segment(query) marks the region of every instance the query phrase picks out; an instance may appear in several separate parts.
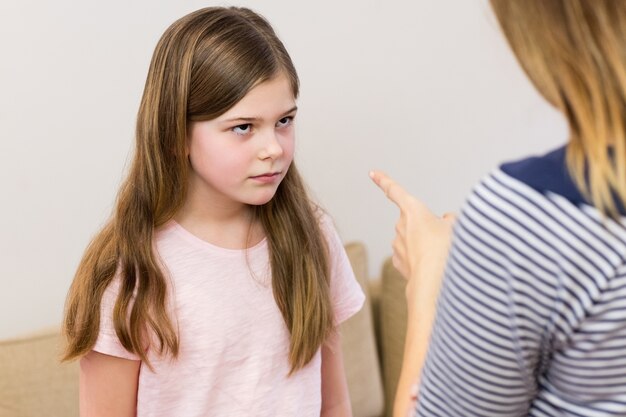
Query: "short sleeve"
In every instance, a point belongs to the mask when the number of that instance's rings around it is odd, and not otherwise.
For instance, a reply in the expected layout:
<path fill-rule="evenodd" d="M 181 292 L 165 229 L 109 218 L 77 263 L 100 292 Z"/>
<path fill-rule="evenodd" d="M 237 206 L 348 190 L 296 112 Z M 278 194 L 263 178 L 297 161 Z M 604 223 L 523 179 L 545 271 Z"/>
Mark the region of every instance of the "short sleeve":
<path fill-rule="evenodd" d="M 330 281 L 331 302 L 332 302 L 334 314 L 334 321 L 336 326 L 340 324 L 358 312 L 362 307 L 366 297 L 356 279 L 342 242 L 335 228 L 331 219 L 327 215 L 323 215 L 321 220 L 320 225 L 328 243 L 330 271 L 331 272 Z"/>
<path fill-rule="evenodd" d="M 126 359 L 135 360 L 140 360 L 140 357 L 126 350 L 122 345 L 116 333 L 113 321 L 113 311 L 119 290 L 120 284 L 120 279 L 116 276 L 105 291 L 101 302 L 100 323 L 98 338 L 92 350 L 105 354 Z"/>

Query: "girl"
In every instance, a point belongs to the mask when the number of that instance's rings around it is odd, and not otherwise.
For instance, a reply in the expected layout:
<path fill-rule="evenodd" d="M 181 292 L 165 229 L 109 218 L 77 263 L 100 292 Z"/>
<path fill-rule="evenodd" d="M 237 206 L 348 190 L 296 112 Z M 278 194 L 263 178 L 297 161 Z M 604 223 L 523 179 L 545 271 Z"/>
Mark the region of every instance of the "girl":
<path fill-rule="evenodd" d="M 450 253 L 445 263 L 452 222 L 452 217 L 438 218 L 385 175 L 373 172 L 372 178 L 401 209 L 394 262 L 409 280 L 407 290 L 409 317 L 403 369 L 394 414 L 405 417 L 410 399 L 409 387 L 421 370 L 434 313 L 440 275 L 445 274 L 414 412 L 421 416 L 626 416 L 626 162 L 626 2 L 609 0 L 490 0 L 498 21 L 519 62 L 542 95 L 564 114 L 569 126 L 568 144 L 545 155 L 502 165 L 480 182 L 469 197 L 454 228 Z"/>
<path fill-rule="evenodd" d="M 241 8 L 205 8 L 179 19 L 166 30 L 154 51 L 137 120 L 136 149 L 130 172 L 120 191 L 115 212 L 86 250 L 68 295 L 64 331 L 68 341 L 64 359 L 80 358 L 80 409 L 83 416 L 347 416 L 351 414 L 336 326 L 360 309 L 364 297 L 353 276 L 342 245 L 329 219 L 308 200 L 301 178 L 292 162 L 298 79 L 290 57 L 268 23 L 252 11 Z"/>

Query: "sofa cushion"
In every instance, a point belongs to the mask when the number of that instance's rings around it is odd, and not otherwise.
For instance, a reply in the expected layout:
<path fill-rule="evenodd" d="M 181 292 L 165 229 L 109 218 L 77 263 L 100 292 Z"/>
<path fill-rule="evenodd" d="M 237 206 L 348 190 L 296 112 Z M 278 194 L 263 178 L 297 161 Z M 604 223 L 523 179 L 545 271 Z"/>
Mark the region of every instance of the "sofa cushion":
<path fill-rule="evenodd" d="M 393 265 L 389 257 L 383 265 L 381 283 L 380 316 L 381 361 L 384 372 L 385 397 L 387 398 L 386 416 L 391 416 L 393 403 L 396 391 L 402 363 L 406 332 L 407 310 L 405 293 L 406 281 Z"/>
<path fill-rule="evenodd" d="M 64 364 L 59 364 L 60 345 L 61 339 L 58 329 L 51 329 L 31 336 L 0 341 L 0 416 L 21 417 L 71 417 L 78 416 L 78 363 Z"/>
<path fill-rule="evenodd" d="M 340 326 L 344 363 L 354 417 L 382 417 L 385 408 L 381 373 L 379 365 L 370 299 L 369 288 L 370 280 L 367 267 L 367 259 L 365 247 L 360 243 L 348 243 L 345 247 L 356 277 L 366 296 L 367 300 L 361 310 Z"/>

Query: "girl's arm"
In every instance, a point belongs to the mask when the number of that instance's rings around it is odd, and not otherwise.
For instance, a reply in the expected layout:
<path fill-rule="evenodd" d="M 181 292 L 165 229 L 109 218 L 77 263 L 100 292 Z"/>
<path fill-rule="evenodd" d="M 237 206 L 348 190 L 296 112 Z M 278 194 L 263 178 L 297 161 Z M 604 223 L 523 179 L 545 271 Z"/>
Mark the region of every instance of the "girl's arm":
<path fill-rule="evenodd" d="M 335 330 L 322 347 L 322 359 L 321 370 L 322 384 L 321 388 L 322 394 L 322 406 L 321 417 L 352 417 L 352 413 L 346 378 L 344 368 L 339 332 Z"/>
<path fill-rule="evenodd" d="M 80 360 L 79 389 L 80 417 L 134 417 L 136 413 L 137 392 L 140 361 L 125 359 L 92 351 Z"/>

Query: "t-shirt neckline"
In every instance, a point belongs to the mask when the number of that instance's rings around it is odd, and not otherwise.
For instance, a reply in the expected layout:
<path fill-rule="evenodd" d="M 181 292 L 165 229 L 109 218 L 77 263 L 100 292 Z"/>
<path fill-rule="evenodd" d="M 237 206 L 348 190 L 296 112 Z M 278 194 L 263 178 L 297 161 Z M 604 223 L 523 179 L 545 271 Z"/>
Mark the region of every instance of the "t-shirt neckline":
<path fill-rule="evenodd" d="M 254 245 L 247 248 L 234 249 L 230 248 L 225 248 L 209 242 L 195 235 L 186 229 L 175 220 L 173 219 L 169 221 L 169 226 L 165 228 L 170 228 L 178 235 L 193 245 L 201 248 L 219 252 L 226 254 L 241 254 L 247 252 L 252 252 L 263 249 L 267 246 L 267 237 L 263 237 L 259 242 Z"/>

